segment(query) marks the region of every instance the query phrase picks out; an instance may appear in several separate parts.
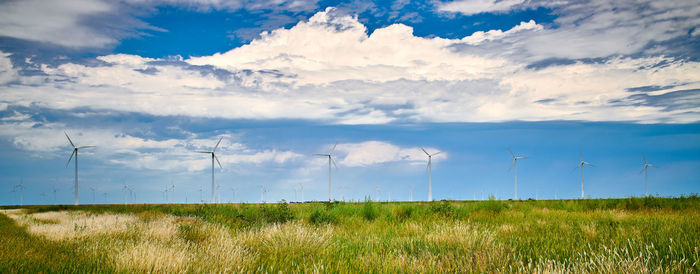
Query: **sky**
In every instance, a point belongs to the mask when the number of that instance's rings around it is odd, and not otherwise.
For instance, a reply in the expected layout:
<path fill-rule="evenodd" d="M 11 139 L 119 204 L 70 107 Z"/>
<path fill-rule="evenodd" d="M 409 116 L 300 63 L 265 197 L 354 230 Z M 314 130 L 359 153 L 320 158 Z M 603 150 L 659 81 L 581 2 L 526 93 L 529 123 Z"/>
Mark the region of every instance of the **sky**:
<path fill-rule="evenodd" d="M 428 200 L 428 177 L 426 153 L 442 152 L 432 158 L 432 199 L 513 199 L 515 170 L 510 151 L 528 158 L 517 161 L 518 199 L 568 199 L 581 197 L 581 171 L 576 168 L 581 159 L 594 165 L 583 167 L 584 197 L 597 198 L 644 196 L 643 159 L 656 166 L 648 168 L 648 192 L 659 197 L 697 194 L 700 188 L 700 5 L 697 1 L 595 0 L 320 1 L 130 0 L 13 0 L 0 2 L 0 204 L 73 204 L 75 168 L 67 133 L 77 146 L 96 145 L 79 151 L 79 203 L 194 203 L 211 201 L 211 157 L 194 151 L 209 151 L 221 140 L 216 152 L 222 167 L 215 166 L 217 200 L 221 202 L 279 202 L 328 199 L 328 159 L 313 155 L 328 153 L 334 145 L 333 200 Z"/>

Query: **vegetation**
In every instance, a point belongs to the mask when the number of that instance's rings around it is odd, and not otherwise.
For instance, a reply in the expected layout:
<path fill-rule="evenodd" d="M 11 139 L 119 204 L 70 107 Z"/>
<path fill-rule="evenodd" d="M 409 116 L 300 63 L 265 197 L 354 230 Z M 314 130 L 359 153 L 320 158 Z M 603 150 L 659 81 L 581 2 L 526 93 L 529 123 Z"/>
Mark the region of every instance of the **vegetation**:
<path fill-rule="evenodd" d="M 700 267 L 700 199 L 694 195 L 689 197 L 669 198 L 650 197 L 617 199 L 500 201 L 458 201 L 418 202 L 306 203 L 195 205 L 150 205 L 32 206 L 1 211 L 0 222 L 0 272 L 132 272 L 467 272 L 697 272 Z"/>

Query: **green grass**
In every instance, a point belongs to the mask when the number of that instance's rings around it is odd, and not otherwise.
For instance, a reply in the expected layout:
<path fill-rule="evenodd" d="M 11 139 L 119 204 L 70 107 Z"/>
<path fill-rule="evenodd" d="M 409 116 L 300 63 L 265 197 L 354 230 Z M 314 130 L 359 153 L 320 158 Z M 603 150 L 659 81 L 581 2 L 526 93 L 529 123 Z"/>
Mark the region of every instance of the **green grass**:
<path fill-rule="evenodd" d="M 53 242 L 39 237 L 35 237 L 28 234 L 23 227 L 17 226 L 13 221 L 3 214 L 0 214 L 0 273 L 35 273 L 42 272 L 61 273 L 110 272 L 112 271 L 97 258 L 84 256 L 78 252 L 76 246 L 72 244 Z"/>
<path fill-rule="evenodd" d="M 695 195 L 689 197 L 568 200 L 399 202 L 385 203 L 367 201 L 359 203 L 306 203 L 194 205 L 144 205 L 42 206 L 24 207 L 31 213 L 58 211 L 73 211 L 88 212 L 90 217 L 104 214 L 131 214 L 141 220 L 132 225 L 143 230 L 167 216 L 173 216 L 174 234 L 158 241 L 165 249 L 176 245 L 194 254 L 204 254 L 218 242 L 229 242 L 237 247 L 236 271 L 269 272 L 383 272 L 634 272 L 698 272 L 700 237 L 700 199 Z M 57 241 L 50 241 L 39 235 L 31 235 L 0 213 L 3 257 L 0 262 L 0 272 L 36 272 L 32 270 L 111 271 L 96 266 L 109 259 L 109 249 L 103 247 L 104 255 L 82 254 L 74 245 L 94 245 L 98 243 L 137 243 L 146 239 L 143 232 L 133 232 Z M 224 271 L 233 264 L 209 256 L 197 255 L 183 271 L 208 272 Z M 26 258 L 14 255 L 6 256 L 12 250 L 24 250 L 33 255 Z M 51 226 L 56 220 L 33 220 L 36 225 Z M 131 268 L 126 271 L 149 272 L 149 269 Z M 51 260 L 57 256 L 63 256 L 64 260 Z"/>

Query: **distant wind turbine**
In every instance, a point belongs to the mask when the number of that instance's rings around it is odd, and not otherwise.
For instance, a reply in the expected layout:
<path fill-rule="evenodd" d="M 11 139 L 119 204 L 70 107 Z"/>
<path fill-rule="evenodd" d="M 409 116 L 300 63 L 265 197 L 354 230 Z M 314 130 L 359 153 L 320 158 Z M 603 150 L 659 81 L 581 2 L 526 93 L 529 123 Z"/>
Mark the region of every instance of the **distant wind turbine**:
<path fill-rule="evenodd" d="M 428 156 L 428 160 L 427 167 L 429 175 L 429 186 L 428 201 L 432 201 L 432 195 L 431 168 L 432 157 L 441 153 L 441 151 L 435 152 L 437 153 L 430 154 L 423 148 L 421 146 L 421 150 Z"/>
<path fill-rule="evenodd" d="M 413 199 L 414 185 L 410 185 L 409 199 L 412 203 Z"/>
<path fill-rule="evenodd" d="M 585 165 L 587 165 L 593 167 L 593 165 L 587 162 L 583 161 L 582 154 L 580 151 L 580 160 L 579 164 L 574 168 L 575 171 L 575 169 L 580 167 L 581 171 L 581 199 L 585 198 L 584 197 L 584 180 L 583 169 Z"/>
<path fill-rule="evenodd" d="M 88 188 L 92 191 L 93 197 L 93 204 L 94 204 L 96 203 L 95 198 L 95 189 L 94 187 L 90 187 Z"/>
<path fill-rule="evenodd" d="M 20 184 L 16 185 L 15 188 L 19 190 L 20 196 L 20 201 L 19 205 L 22 206 L 23 204 L 23 191 L 25 188 L 24 184 L 23 183 L 23 177 L 20 182 Z"/>
<path fill-rule="evenodd" d="M 263 184 L 260 185 L 261 191 L 261 203 L 265 203 L 264 195 L 267 191 L 267 190 Z"/>
<path fill-rule="evenodd" d="M 123 190 L 125 195 L 124 198 L 125 198 L 124 203 L 126 206 L 128 203 L 128 197 L 130 196 L 133 196 L 133 189 L 128 185 L 124 182 L 123 181 L 123 186 L 122 190 Z M 133 201 L 133 197 L 132 197 L 132 201 Z"/>
<path fill-rule="evenodd" d="M 73 147 L 73 151 L 67 163 L 66 168 L 70 163 L 70 162 L 74 155 L 75 155 L 75 179 L 74 192 L 75 200 L 74 204 L 77 205 L 79 204 L 79 198 L 78 194 L 79 190 L 78 185 L 78 153 L 80 149 L 95 147 L 96 146 L 89 145 L 91 146 L 81 146 L 79 147 L 74 144 L 66 132 L 64 132 L 64 133 L 72 147 Z"/>
<path fill-rule="evenodd" d="M 648 167 L 658 167 L 656 166 L 648 163 L 645 156 L 643 154 L 643 167 L 641 171 L 639 173 L 644 172 L 645 178 L 645 196 L 648 196 Z"/>
<path fill-rule="evenodd" d="M 512 165 L 511 165 L 509 169 L 514 169 L 514 176 L 515 180 L 514 187 L 514 200 L 516 200 L 518 199 L 517 194 L 517 160 L 523 159 L 527 159 L 529 157 L 517 155 L 517 157 L 508 147 L 508 150 L 511 155 L 513 159 Z"/>
<path fill-rule="evenodd" d="M 381 201 L 381 189 L 378 183 L 375 185 L 375 189 L 377 192 L 377 197 L 376 201 L 378 202 Z"/>
<path fill-rule="evenodd" d="M 212 183 L 211 188 L 212 186 L 212 192 L 211 203 L 215 203 L 216 196 L 215 191 L 215 179 L 214 174 L 215 168 L 214 163 L 215 159 L 218 164 L 219 164 L 220 168 L 223 168 L 219 160 L 216 156 L 215 152 L 223 138 L 222 136 L 219 141 L 217 143 L 212 151 L 195 151 L 199 153 L 204 153 L 211 154 L 212 168 Z"/>
<path fill-rule="evenodd" d="M 54 199 L 54 203 L 55 205 L 57 201 L 56 196 L 58 190 L 54 184 L 53 189 Z"/>
<path fill-rule="evenodd" d="M 337 143 L 330 149 L 328 154 L 315 154 L 313 155 L 319 156 L 328 157 L 328 161 L 329 179 L 329 202 L 332 202 L 332 186 L 331 167 L 331 163 L 337 168 L 337 166 L 333 158 L 332 154 L 337 145 Z"/>
<path fill-rule="evenodd" d="M 304 194 L 303 189 L 304 191 L 304 187 L 303 183 L 299 183 L 300 187 L 301 195 L 301 202 L 302 202 L 306 201 L 304 199 Z"/>

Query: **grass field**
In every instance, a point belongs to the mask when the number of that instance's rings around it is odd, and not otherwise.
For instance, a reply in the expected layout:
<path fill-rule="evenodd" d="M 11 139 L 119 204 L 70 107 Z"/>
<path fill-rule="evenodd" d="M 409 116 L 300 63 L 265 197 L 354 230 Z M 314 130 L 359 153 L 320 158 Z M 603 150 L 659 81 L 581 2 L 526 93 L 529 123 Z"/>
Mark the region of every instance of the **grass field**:
<path fill-rule="evenodd" d="M 194 205 L 127 205 L 3 207 L 0 216 L 0 272 L 326 272 L 569 272 L 642 273 L 653 272 L 696 273 L 700 268 L 700 198 L 694 197 L 537 201 L 462 201 L 418 202 L 306 203 Z"/>

